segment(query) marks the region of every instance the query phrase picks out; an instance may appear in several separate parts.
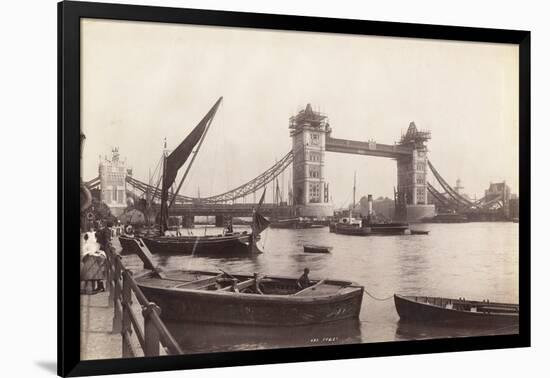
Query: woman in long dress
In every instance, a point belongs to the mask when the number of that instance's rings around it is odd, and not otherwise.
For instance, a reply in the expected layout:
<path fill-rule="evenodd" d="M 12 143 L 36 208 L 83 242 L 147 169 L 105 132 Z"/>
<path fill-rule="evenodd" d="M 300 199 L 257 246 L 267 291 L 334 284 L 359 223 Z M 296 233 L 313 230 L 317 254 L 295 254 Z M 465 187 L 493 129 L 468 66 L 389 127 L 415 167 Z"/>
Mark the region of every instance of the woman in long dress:
<path fill-rule="evenodd" d="M 101 291 L 104 291 L 104 286 L 103 281 L 105 278 L 104 270 L 105 266 L 106 256 L 104 252 L 100 250 L 100 247 L 95 238 L 94 233 L 88 232 L 83 235 L 82 243 L 81 262 L 81 270 L 80 274 L 81 280 L 81 292 L 88 294 L 94 294 Z M 91 284 L 91 290 L 89 287 Z"/>

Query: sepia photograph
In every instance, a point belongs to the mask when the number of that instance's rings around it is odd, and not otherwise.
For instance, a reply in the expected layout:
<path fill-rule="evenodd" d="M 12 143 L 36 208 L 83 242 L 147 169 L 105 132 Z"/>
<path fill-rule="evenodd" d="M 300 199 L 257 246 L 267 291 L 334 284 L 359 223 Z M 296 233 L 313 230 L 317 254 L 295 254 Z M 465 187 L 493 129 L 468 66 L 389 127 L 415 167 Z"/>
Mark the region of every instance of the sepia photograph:
<path fill-rule="evenodd" d="M 517 44 L 135 21 L 80 18 L 80 360 L 91 360 L 363 344 L 519 334 L 520 182 L 520 51 Z"/>

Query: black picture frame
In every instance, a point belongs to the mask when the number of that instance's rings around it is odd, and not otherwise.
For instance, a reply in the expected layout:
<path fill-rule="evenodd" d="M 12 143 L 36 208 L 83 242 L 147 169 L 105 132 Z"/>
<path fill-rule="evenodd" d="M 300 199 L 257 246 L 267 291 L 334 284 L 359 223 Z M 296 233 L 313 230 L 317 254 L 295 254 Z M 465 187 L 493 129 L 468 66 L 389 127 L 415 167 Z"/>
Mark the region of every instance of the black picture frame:
<path fill-rule="evenodd" d="M 342 359 L 397 355 L 508 348 L 529 347 L 531 330 L 530 311 L 530 32 L 526 31 L 339 19 L 160 7 L 63 1 L 58 4 L 58 250 L 58 374 L 62 376 L 74 376 L 159 371 L 215 367 Z M 79 281 L 78 270 L 71 268 L 79 265 L 79 254 L 74 252 L 79 248 L 78 229 L 79 220 L 80 134 L 80 18 L 89 18 L 250 28 L 401 37 L 517 44 L 519 48 L 519 127 L 520 157 L 519 168 L 520 186 L 519 190 L 521 222 L 520 226 L 519 287 L 521 313 L 519 335 L 491 336 L 327 346 L 301 348 L 298 354 L 295 349 L 261 350 L 128 359 L 80 361 L 79 287 L 73 283 Z"/>

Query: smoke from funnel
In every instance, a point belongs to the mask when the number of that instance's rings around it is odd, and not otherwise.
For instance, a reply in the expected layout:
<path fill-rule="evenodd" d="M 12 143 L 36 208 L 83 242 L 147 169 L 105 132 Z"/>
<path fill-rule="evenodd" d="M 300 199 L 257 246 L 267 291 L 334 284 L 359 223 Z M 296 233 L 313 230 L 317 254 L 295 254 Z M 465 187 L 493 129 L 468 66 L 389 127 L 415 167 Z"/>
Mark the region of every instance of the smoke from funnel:
<path fill-rule="evenodd" d="M 368 215 L 371 216 L 372 216 L 373 210 L 373 201 L 371 193 L 370 195 L 369 193 L 367 198 L 368 200 Z"/>

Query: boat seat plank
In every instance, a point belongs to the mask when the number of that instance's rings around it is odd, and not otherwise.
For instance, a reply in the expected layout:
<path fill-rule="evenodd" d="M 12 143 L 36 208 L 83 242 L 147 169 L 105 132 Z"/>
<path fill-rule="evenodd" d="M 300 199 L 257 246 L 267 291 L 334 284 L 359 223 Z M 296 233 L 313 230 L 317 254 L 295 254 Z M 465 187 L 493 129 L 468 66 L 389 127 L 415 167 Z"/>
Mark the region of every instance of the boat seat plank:
<path fill-rule="evenodd" d="M 175 288 L 194 289 L 198 289 L 206 287 L 211 285 L 215 283 L 219 278 L 223 276 L 223 274 L 219 274 L 219 275 L 192 281 L 177 285 Z"/>
<path fill-rule="evenodd" d="M 329 284 L 325 284 L 317 287 L 313 290 L 304 291 L 297 296 L 303 297 L 312 296 L 319 296 L 332 295 L 337 293 L 340 294 L 346 294 L 347 292 L 351 292 L 357 289 L 352 287 L 346 288 L 341 287 L 343 286 L 337 285 Z"/>
<path fill-rule="evenodd" d="M 306 296 L 311 295 L 310 293 L 314 291 L 316 295 L 318 292 L 317 290 L 325 283 L 326 279 L 324 279 L 319 281 L 313 285 L 301 290 L 294 294 L 294 296 Z"/>
<path fill-rule="evenodd" d="M 255 279 L 253 278 L 239 283 L 237 285 L 237 289 L 239 290 L 243 290 L 251 286 L 255 283 Z M 217 290 L 222 291 L 231 291 L 231 285 L 228 286 L 220 289 Z"/>
<path fill-rule="evenodd" d="M 147 284 L 148 285 L 156 287 L 165 288 L 172 288 L 183 283 L 182 282 L 181 280 L 173 280 L 154 277 L 147 277 L 146 279 L 142 280 L 142 282 Z"/>

